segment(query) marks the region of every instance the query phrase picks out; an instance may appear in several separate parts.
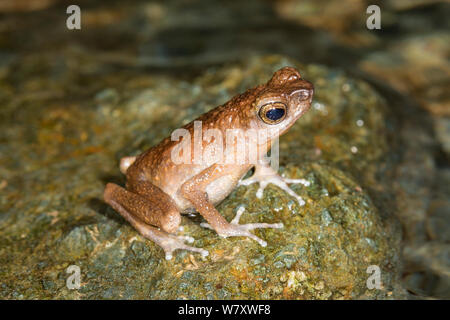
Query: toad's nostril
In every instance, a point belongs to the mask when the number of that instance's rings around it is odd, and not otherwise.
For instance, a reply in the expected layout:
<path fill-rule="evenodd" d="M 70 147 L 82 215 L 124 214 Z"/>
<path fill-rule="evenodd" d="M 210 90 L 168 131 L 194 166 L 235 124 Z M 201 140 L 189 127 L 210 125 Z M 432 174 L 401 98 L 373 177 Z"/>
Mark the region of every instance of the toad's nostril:
<path fill-rule="evenodd" d="M 300 90 L 297 95 L 298 99 L 301 100 L 305 100 L 309 98 L 311 94 L 310 90 Z"/>

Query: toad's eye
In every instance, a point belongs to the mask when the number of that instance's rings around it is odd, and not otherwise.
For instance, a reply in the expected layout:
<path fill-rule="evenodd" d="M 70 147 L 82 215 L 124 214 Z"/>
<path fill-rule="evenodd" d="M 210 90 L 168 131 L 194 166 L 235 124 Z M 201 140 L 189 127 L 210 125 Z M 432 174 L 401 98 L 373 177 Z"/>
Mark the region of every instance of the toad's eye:
<path fill-rule="evenodd" d="M 266 104 L 261 107 L 259 112 L 259 116 L 265 123 L 270 124 L 276 124 L 280 122 L 285 118 L 287 109 L 285 104 L 284 104 L 280 102 L 275 102 L 277 103 L 270 103 Z"/>

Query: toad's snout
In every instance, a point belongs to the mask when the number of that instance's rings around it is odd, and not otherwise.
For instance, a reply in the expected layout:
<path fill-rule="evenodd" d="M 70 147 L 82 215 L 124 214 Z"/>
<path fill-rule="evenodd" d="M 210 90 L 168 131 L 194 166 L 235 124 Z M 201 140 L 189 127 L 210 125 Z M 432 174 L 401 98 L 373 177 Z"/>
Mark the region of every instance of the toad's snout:
<path fill-rule="evenodd" d="M 290 103 L 291 103 L 295 105 L 305 104 L 305 102 L 310 103 L 312 102 L 313 94 L 314 94 L 314 90 L 311 84 L 311 88 L 304 88 L 293 91 L 290 96 Z"/>

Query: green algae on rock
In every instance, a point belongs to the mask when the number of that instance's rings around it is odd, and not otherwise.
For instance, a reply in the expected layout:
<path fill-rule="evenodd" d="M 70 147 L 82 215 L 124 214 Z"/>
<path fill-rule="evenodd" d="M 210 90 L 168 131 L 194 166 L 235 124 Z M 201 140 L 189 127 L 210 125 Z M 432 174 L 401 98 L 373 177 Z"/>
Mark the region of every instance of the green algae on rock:
<path fill-rule="evenodd" d="M 365 82 L 350 78 L 340 71 L 317 65 L 301 65 L 284 57 L 267 56 L 248 59 L 235 64 L 211 68 L 191 82 L 160 75 L 146 75 L 134 83 L 100 90 L 96 96 L 69 106 L 56 103 L 45 106 L 37 119 L 24 117 L 31 124 L 26 135 L 10 124 L 5 133 L 15 137 L 5 149 L 17 147 L 24 156 L 29 145 L 28 154 L 17 161 L 13 153 L 2 153 L 0 162 L 6 178 L 2 191 L 0 227 L 1 298 L 194 299 L 300 299 L 401 298 L 404 294 L 398 281 L 398 246 L 400 237 L 396 223 L 389 210 L 389 186 L 389 179 L 379 171 L 389 169 L 390 145 L 389 136 L 390 114 L 383 99 Z M 311 182 L 311 186 L 291 185 L 307 203 L 302 208 L 287 194 L 274 186 L 267 187 L 261 200 L 256 197 L 256 186 L 238 187 L 217 209 L 230 221 L 239 206 L 246 207 L 241 222 L 283 222 L 284 229 L 254 231 L 269 244 L 264 248 L 251 240 L 238 237 L 222 239 L 215 232 L 200 227 L 200 216 L 183 217 L 183 234 L 195 238 L 194 245 L 208 250 L 210 254 L 207 258 L 177 250 L 172 261 L 166 261 L 161 248 L 142 237 L 115 212 L 101 201 L 105 181 L 124 182 L 118 167 L 119 157 L 139 153 L 158 142 L 178 127 L 245 90 L 267 80 L 274 71 L 286 65 L 296 66 L 305 78 L 315 84 L 316 91 L 313 108 L 280 139 L 280 173 L 291 178 L 304 178 Z M 81 268 L 82 286 L 77 291 L 66 288 L 66 267 L 75 264 Z M 372 265 L 380 267 L 382 285 L 380 289 L 367 289 L 367 268 Z M 30 115 L 33 109 L 25 103 L 22 110 Z"/>

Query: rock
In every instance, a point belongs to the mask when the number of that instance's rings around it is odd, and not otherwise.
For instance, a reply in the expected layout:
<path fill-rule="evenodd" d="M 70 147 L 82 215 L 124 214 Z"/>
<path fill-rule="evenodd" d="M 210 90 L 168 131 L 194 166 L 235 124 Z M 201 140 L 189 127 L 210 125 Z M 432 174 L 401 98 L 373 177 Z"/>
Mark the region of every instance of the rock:
<path fill-rule="evenodd" d="M 404 255 L 407 262 L 406 268 L 410 271 L 405 280 L 406 287 L 413 293 L 420 297 L 432 296 L 446 299 L 450 299 L 450 292 L 448 289 L 450 286 L 450 274 L 448 270 L 450 269 L 450 244 L 435 241 L 431 241 L 421 245 L 407 246 L 404 249 Z"/>
<path fill-rule="evenodd" d="M 450 76 L 450 64 L 445 56 L 449 49 L 449 44 L 450 36 L 445 32 L 439 30 L 423 34 L 407 36 L 393 42 L 386 48 L 382 50 L 374 50 L 363 58 L 359 63 L 361 69 L 377 77 L 405 95 L 413 97 L 419 104 L 423 108 L 431 113 L 441 117 L 446 117 L 450 116 L 449 99 L 447 87 Z M 416 30 L 417 26 L 414 22 L 413 28 Z M 416 67 L 411 68 L 412 64 Z"/>
<path fill-rule="evenodd" d="M 90 235 L 88 230 L 83 226 L 79 226 L 81 227 L 76 227 L 67 234 L 61 241 L 58 250 L 63 259 L 66 258 L 79 259 L 88 254 L 91 253 L 94 248 L 93 238 Z"/>
<path fill-rule="evenodd" d="M 1 297 L 29 298 L 166 299 L 190 298 L 195 299 L 347 299 L 354 298 L 385 299 L 405 297 L 399 282 L 399 227 L 388 205 L 392 199 L 388 175 L 380 177 L 379 170 L 392 170 L 386 160 L 394 153 L 388 140 L 390 115 L 384 100 L 365 82 L 348 77 L 341 71 L 317 65 L 302 65 L 281 56 L 262 56 L 248 59 L 219 68 L 213 67 L 191 81 L 156 75 L 147 75 L 130 89 L 124 84 L 101 90 L 83 103 L 91 106 L 80 111 L 81 106 L 45 105 L 38 119 L 30 117 L 30 131 L 37 139 L 31 145 L 11 124 L 8 130 L 17 137 L 9 147 L 17 146 L 17 154 L 3 155 L 0 159 L 8 180 L 3 192 L 8 199 L 18 199 L 14 208 L 2 202 L 6 216 L 0 222 L 0 261 L 9 261 L 7 270 L 2 275 Z M 177 250 L 172 261 L 166 261 L 161 248 L 142 237 L 113 210 L 101 202 L 104 185 L 108 181 L 124 182 L 118 168 L 118 159 L 125 155 L 136 154 L 153 145 L 177 128 L 246 89 L 267 80 L 274 70 L 286 65 L 295 65 L 306 78 L 315 84 L 316 92 L 313 108 L 280 139 L 280 173 L 291 178 L 306 178 L 312 186 L 292 185 L 293 189 L 306 200 L 306 205 L 301 207 L 286 193 L 274 186 L 266 188 L 263 199 L 256 198 L 256 186 L 238 187 L 217 209 L 230 221 L 239 205 L 246 207 L 241 222 L 282 222 L 285 228 L 254 231 L 269 244 L 265 249 L 252 240 L 241 238 L 219 238 L 215 232 L 200 227 L 201 217 L 183 217 L 184 234 L 195 238 L 194 245 L 208 250 L 210 254 L 207 258 Z M 78 290 L 66 289 L 67 270 L 68 265 L 78 265 L 81 271 L 82 287 Z M 367 289 L 367 267 L 377 265 L 381 271 L 382 289 Z M 33 108 L 24 106 L 22 112 L 33 115 Z M 31 155 L 17 158 L 18 153 Z"/>
<path fill-rule="evenodd" d="M 448 160 L 449 158 L 450 160 L 450 118 L 438 117 L 434 118 L 435 124 L 435 130 L 436 136 Z"/>

